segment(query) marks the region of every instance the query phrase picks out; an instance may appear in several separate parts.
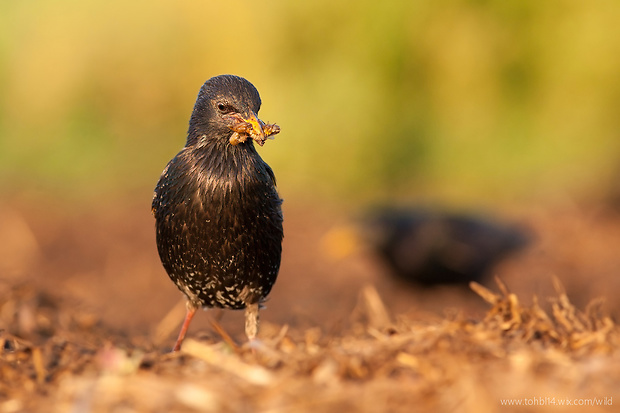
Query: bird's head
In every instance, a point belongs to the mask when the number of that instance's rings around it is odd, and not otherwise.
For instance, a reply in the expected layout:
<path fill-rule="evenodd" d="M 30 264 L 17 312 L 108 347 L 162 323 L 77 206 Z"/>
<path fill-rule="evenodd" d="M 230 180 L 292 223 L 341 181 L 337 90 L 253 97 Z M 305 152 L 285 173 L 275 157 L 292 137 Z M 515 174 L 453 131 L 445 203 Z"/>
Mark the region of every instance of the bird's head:
<path fill-rule="evenodd" d="M 259 119 L 257 115 L 261 105 L 261 100 L 257 89 L 246 79 L 232 75 L 221 75 L 212 78 L 205 82 L 200 91 L 191 116 L 187 142 L 188 146 L 203 140 L 211 141 L 228 142 L 231 146 L 246 142 L 248 137 L 255 141 L 262 146 L 266 140 L 279 132 L 281 128 L 274 124 L 267 124 Z"/>

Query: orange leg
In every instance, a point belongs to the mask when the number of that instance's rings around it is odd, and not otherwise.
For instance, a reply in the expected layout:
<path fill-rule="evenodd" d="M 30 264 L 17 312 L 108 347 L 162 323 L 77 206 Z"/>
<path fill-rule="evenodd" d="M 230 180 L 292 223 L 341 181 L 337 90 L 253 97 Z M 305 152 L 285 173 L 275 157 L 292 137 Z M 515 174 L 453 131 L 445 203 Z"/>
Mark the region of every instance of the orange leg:
<path fill-rule="evenodd" d="M 192 304 L 192 303 L 188 301 L 187 306 L 187 310 L 185 318 L 174 347 L 172 351 L 175 352 L 179 351 L 188 329 L 192 319 L 195 314 L 197 307 Z"/>

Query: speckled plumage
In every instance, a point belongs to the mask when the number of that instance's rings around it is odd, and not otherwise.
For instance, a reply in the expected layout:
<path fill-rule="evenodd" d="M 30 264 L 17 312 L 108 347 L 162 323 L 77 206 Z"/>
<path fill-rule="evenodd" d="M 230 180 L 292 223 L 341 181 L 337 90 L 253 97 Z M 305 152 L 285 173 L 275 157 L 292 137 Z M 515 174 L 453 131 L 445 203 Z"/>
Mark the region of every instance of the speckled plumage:
<path fill-rule="evenodd" d="M 156 240 L 161 261 L 169 276 L 188 298 L 188 310 L 203 307 L 215 307 L 241 309 L 260 303 L 269 293 L 276 280 L 280 264 L 283 234 L 281 204 L 273 172 L 256 151 L 253 139 L 231 145 L 230 138 L 233 133 L 231 116 L 256 114 L 260 108 L 261 102 L 257 91 L 252 84 L 240 77 L 225 75 L 210 79 L 202 87 L 192 114 L 186 145 L 166 166 L 155 189 L 152 208 L 156 221 Z"/>

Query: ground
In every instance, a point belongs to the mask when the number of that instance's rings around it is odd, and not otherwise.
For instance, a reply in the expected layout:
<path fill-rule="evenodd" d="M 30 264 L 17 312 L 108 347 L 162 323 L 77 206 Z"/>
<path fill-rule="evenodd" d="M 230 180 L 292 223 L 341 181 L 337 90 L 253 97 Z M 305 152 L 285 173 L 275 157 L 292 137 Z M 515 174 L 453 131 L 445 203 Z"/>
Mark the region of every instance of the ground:
<path fill-rule="evenodd" d="M 620 315 L 620 302 L 614 300 L 620 287 L 620 256 L 616 250 L 620 236 L 620 216 L 611 208 L 571 205 L 525 208 L 495 215 L 526 225 L 534 235 L 531 246 L 501 263 L 483 286 L 422 288 L 398 282 L 368 248 L 339 251 L 331 235 L 348 222 L 350 210 L 285 204 L 285 243 L 280 277 L 262 314 L 260 341 L 250 349 L 243 336 L 243 313 L 211 311 L 197 314 L 181 354 L 168 353 L 184 313 L 182 295 L 167 278 L 157 256 L 148 202 L 114 201 L 76 209 L 61 201 L 18 199 L 0 204 L 0 339 L 3 344 L 0 362 L 0 412 L 35 411 L 57 412 L 282 411 L 456 411 L 556 411 L 559 404 L 571 405 L 571 411 L 608 411 L 620 402 L 620 331 L 614 320 Z M 218 319 L 222 329 L 215 328 L 211 320 Z"/>

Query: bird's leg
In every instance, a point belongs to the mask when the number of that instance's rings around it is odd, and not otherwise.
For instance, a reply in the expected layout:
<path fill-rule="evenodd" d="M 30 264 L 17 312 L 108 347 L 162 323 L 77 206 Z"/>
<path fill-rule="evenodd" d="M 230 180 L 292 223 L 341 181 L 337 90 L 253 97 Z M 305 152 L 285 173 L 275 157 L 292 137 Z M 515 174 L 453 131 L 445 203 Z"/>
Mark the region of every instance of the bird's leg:
<path fill-rule="evenodd" d="M 176 342 L 174 347 L 172 351 L 177 353 L 180 349 L 192 319 L 195 314 L 197 307 L 195 304 L 188 300 L 186 305 L 187 309 L 185 318 L 180 331 Z"/>
<path fill-rule="evenodd" d="M 259 317 L 259 302 L 251 304 L 248 304 L 245 311 L 245 331 L 246 335 L 251 343 L 256 337 L 258 331 Z"/>

